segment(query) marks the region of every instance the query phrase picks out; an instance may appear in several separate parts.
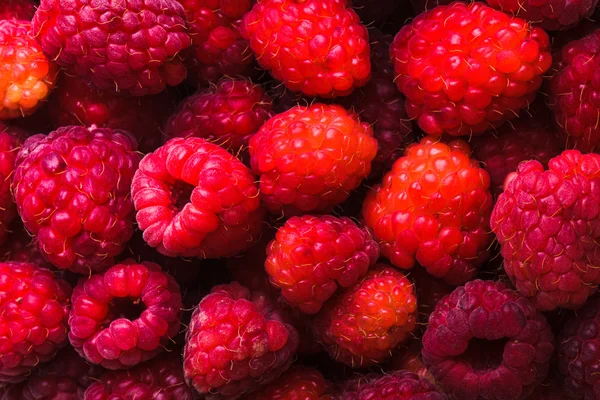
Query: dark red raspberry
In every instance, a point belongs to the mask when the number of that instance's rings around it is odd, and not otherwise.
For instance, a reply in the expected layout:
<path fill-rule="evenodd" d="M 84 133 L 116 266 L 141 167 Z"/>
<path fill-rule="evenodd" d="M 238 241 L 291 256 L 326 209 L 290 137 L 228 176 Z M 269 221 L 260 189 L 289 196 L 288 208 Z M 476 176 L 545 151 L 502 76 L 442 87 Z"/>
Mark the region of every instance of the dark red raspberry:
<path fill-rule="evenodd" d="M 58 349 L 67 342 L 67 315 L 69 311 L 69 298 L 72 290 L 65 281 L 55 278 L 51 271 L 27 263 L 4 262 L 0 264 L 0 386 L 4 383 L 12 383 L 25 380 L 32 369 L 40 363 L 51 361 Z"/>
<path fill-rule="evenodd" d="M 479 268 L 489 255 L 488 247 L 492 238 L 489 229 L 489 218 L 492 207 L 492 197 L 489 191 L 489 175 L 475 160 L 469 158 L 470 150 L 467 144 L 459 140 L 446 144 L 433 137 L 425 137 L 420 143 L 409 146 L 405 152 L 405 156 L 396 161 L 391 172 L 384 177 L 382 184 L 372 188 L 363 205 L 363 215 L 366 225 L 373 229 L 375 238 L 379 241 L 382 253 L 396 266 L 403 269 L 410 269 L 418 262 L 428 273 L 453 285 L 461 284 L 473 278 Z"/>
<path fill-rule="evenodd" d="M 253 170 L 260 178 L 261 197 L 270 211 L 275 214 L 295 215 L 310 212 L 326 212 L 347 199 L 351 191 L 358 187 L 362 180 L 369 175 L 372 161 L 377 153 L 377 142 L 373 137 L 373 132 L 368 124 L 360 122 L 355 116 L 339 106 L 315 103 L 309 107 L 297 106 L 272 118 L 251 138 L 249 148 Z"/>
<path fill-rule="evenodd" d="M 111 369 L 129 368 L 153 357 L 160 353 L 169 342 L 179 331 L 182 300 L 179 286 L 173 278 L 162 270 L 158 264 L 147 262 L 137 264 L 132 260 L 127 260 L 112 267 L 102 274 L 95 274 L 87 278 L 82 278 L 73 291 L 72 301 L 73 305 L 69 315 L 69 340 L 80 355 L 90 362 Z"/>
<path fill-rule="evenodd" d="M 13 197 L 11 190 L 11 177 L 14 172 L 15 166 L 15 161 L 20 147 L 26 136 L 25 132 L 17 128 L 0 123 L 0 246 L 6 242 L 11 223 L 17 216 L 17 212 Z"/>
<path fill-rule="evenodd" d="M 250 247 L 260 236 L 264 215 L 254 177 L 249 169 L 224 149 L 201 138 L 174 138 L 143 159 L 133 180 L 131 191 L 137 214 L 137 221 L 147 243 L 163 254 L 173 256 L 216 258 L 234 255 Z"/>
<path fill-rule="evenodd" d="M 291 364 L 298 344 L 298 334 L 293 327 L 284 322 L 278 309 L 273 307 L 265 295 L 259 292 L 252 292 L 237 283 L 215 287 L 210 294 L 204 297 L 193 314 L 187 333 L 184 354 L 184 372 L 188 383 L 209 400 L 216 399 L 237 399 L 243 394 L 254 390 L 277 379 Z"/>
<path fill-rule="evenodd" d="M 291 368 L 287 371 L 277 380 L 265 386 L 252 394 L 243 397 L 244 400 L 321 400 L 323 396 L 331 391 L 332 386 L 317 369 L 298 365 Z"/>
<path fill-rule="evenodd" d="M 347 0 L 305 0 L 300 2 L 293 0 L 261 0 L 244 17 L 241 29 L 243 36 L 248 39 L 261 67 L 269 71 L 274 78 L 283 82 L 288 89 L 311 96 L 332 97 L 348 95 L 357 87 L 364 86 L 370 78 L 369 42 L 367 29 L 361 24 L 358 15 L 349 6 Z"/>
<path fill-rule="evenodd" d="M 31 20 L 34 14 L 36 4 L 34 0 L 3 0 L 0 4 L 0 20 L 16 19 L 19 20 Z"/>
<path fill-rule="evenodd" d="M 114 263 L 114 257 L 123 251 L 125 245 L 132 235 L 134 210 L 130 195 L 130 185 L 140 159 L 134 138 L 125 132 L 106 128 L 62 127 L 46 136 L 40 135 L 28 139 L 19 154 L 12 184 L 18 211 L 28 231 L 37 236 L 42 254 L 58 268 L 70 270 L 77 273 L 86 274 L 106 268 Z"/>
<path fill-rule="evenodd" d="M 506 272 L 521 294 L 531 298 L 539 310 L 548 311 L 558 307 L 569 308 L 580 308 L 595 291 L 600 281 L 600 272 L 597 267 L 600 262 L 600 154 L 584 154 L 571 149 L 552 159 L 547 170 L 537 161 L 531 161 L 520 164 L 518 170 L 507 178 L 504 194 L 500 195 L 491 216 L 491 226 L 500 244 Z"/>
<path fill-rule="evenodd" d="M 0 247 L 0 259 L 3 261 L 10 261 L 30 263 L 40 267 L 49 269 L 52 268 L 52 264 L 46 261 L 43 257 L 38 245 L 37 238 L 31 236 L 23 226 L 21 221 L 15 221 L 10 227 L 8 234 L 10 238 L 4 246 Z"/>
<path fill-rule="evenodd" d="M 137 96 L 160 93 L 167 85 L 176 86 L 186 78 L 186 68 L 179 53 L 191 45 L 191 39 L 187 32 L 183 7 L 175 0 L 115 1 L 69 0 L 41 0 L 32 22 L 32 31 L 46 54 L 71 73 L 81 77 L 92 83 L 99 89 Z"/>
<path fill-rule="evenodd" d="M 323 344 L 332 358 L 353 367 L 371 366 L 391 356 L 391 351 L 408 338 L 415 328 L 417 320 L 417 300 L 412 283 L 401 273 L 393 268 L 379 265 L 353 286 L 333 297 L 316 317 L 314 324 L 317 340 Z"/>
<path fill-rule="evenodd" d="M 435 311 L 430 317 L 423 339 L 423 358 L 431 373 L 453 399 L 484 399 L 513 400 L 526 398 L 547 374 L 554 348 L 553 334 L 544 316 L 536 310 L 532 303 L 503 284 L 490 281 L 474 280 L 456 289 L 437 304 Z"/>
<path fill-rule="evenodd" d="M 422 347 L 421 338 L 410 340 L 408 346 L 399 349 L 392 357 L 390 365 L 393 370 L 405 370 L 417 374 L 420 378 L 424 378 L 433 383 L 437 383 L 429 371 L 422 358 Z"/>
<path fill-rule="evenodd" d="M 564 400 L 569 398 L 569 394 L 563 388 L 563 378 L 558 376 L 550 376 L 540 384 L 532 394 L 528 398 L 528 400 Z"/>
<path fill-rule="evenodd" d="M 519 111 L 528 107 L 541 85 L 544 73 L 551 67 L 550 43 L 547 35 L 541 28 L 531 28 L 525 20 L 511 17 L 478 2 L 455 2 L 447 6 L 440 6 L 417 16 L 410 24 L 404 26 L 397 35 L 391 48 L 391 54 L 398 76 L 395 81 L 398 87 L 407 96 L 406 107 L 408 116 L 417 120 L 421 129 L 429 134 L 439 136 L 445 133 L 455 136 L 480 134 L 517 116 Z"/>

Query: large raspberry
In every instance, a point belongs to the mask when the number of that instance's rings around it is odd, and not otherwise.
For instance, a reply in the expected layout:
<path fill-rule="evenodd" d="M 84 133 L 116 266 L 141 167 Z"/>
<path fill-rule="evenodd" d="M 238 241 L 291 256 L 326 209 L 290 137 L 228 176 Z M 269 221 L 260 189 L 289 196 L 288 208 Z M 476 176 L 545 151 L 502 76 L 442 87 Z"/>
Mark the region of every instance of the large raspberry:
<path fill-rule="evenodd" d="M 298 334 L 293 327 L 283 322 L 279 311 L 270 304 L 265 295 L 259 292 L 252 292 L 237 283 L 215 287 L 210 294 L 203 298 L 193 315 L 187 333 L 184 354 L 184 373 L 189 383 L 208 400 L 223 399 L 237 399 L 243 394 L 255 390 L 262 384 L 266 384 L 278 378 L 291 364 L 298 344 Z"/>
<path fill-rule="evenodd" d="M 361 24 L 358 16 L 348 5 L 348 0 L 260 0 L 244 18 L 241 29 L 243 35 L 248 39 L 261 67 L 267 69 L 273 77 L 283 82 L 288 89 L 311 96 L 331 97 L 348 95 L 357 87 L 364 86 L 370 78 L 369 42 L 367 29 Z"/>
<path fill-rule="evenodd" d="M 0 4 L 0 20 L 6 20 L 11 19 L 24 20 L 28 21 L 31 20 L 34 14 L 36 4 L 34 0 L 3 0 Z"/>
<path fill-rule="evenodd" d="M 73 74 L 83 77 L 100 89 L 138 96 L 158 93 L 168 85 L 175 86 L 182 82 L 187 75 L 186 68 L 179 53 L 191 45 L 191 39 L 187 32 L 183 8 L 176 0 L 114 1 L 72 0 L 41 0 L 32 22 L 32 31 L 46 54 Z"/>
<path fill-rule="evenodd" d="M 261 195 L 270 212 L 290 215 L 308 212 L 326 212 L 347 199 L 351 191 L 358 187 L 362 180 L 370 174 L 371 162 L 377 153 L 377 142 L 373 137 L 373 132 L 369 125 L 358 121 L 356 117 L 339 106 L 329 106 L 317 103 L 309 107 L 297 106 L 270 119 L 251 139 L 249 148 L 253 170 L 260 178 Z"/>
<path fill-rule="evenodd" d="M 551 67 L 550 43 L 547 34 L 539 28 L 531 28 L 525 20 L 511 17 L 478 2 L 467 3 L 455 2 L 447 6 L 440 6 L 418 16 L 398 33 L 391 48 L 391 54 L 398 76 L 395 82 L 407 98 L 406 107 L 409 117 L 417 119 L 421 129 L 427 133 L 438 136 L 447 133 L 454 136 L 480 134 L 518 115 L 519 111 L 528 107 L 541 85 L 544 73 Z"/>
<path fill-rule="evenodd" d="M 17 216 L 17 212 L 13 197 L 11 190 L 11 177 L 14 172 L 15 166 L 15 162 L 19 148 L 26 136 L 25 132 L 19 129 L 0 123 L 0 245 L 4 244 L 7 238 L 11 223 Z"/>
<path fill-rule="evenodd" d="M 243 400 L 319 400 L 331 390 L 331 385 L 317 369 L 300 366 L 294 366 L 287 371 L 277 380 L 265 386 L 256 392 L 244 397 Z"/>
<path fill-rule="evenodd" d="M 456 289 L 439 303 L 430 318 L 423 340 L 423 358 L 432 375 L 453 398 L 464 400 L 488 399 L 503 400 L 525 399 L 547 374 L 554 347 L 552 332 L 544 316 L 526 299 L 503 284 L 490 281 L 474 280 Z"/>
<path fill-rule="evenodd" d="M 153 153 L 148 154 L 142 161 L 133 181 L 131 191 L 137 214 L 137 221 L 147 243 L 165 255 L 176 256 L 215 258 L 234 255 L 252 246 L 253 242 L 259 238 L 264 215 L 254 177 L 249 169 L 224 149 L 202 138 L 174 138 Z"/>
<path fill-rule="evenodd" d="M 56 279 L 50 271 L 28 263 L 2 262 L 0 266 L 0 384 L 16 382 L 26 379 L 29 372 L 40 363 L 50 361 L 61 346 L 65 344 L 67 337 L 67 315 L 69 311 L 69 297 L 72 290 L 64 280 Z"/>
<path fill-rule="evenodd" d="M 111 369 L 122 369 L 136 365 L 157 355 L 179 331 L 182 300 L 179 286 L 173 278 L 162 270 L 158 264 L 147 262 L 137 264 L 132 260 L 126 260 L 122 264 L 118 264 L 101 274 L 95 274 L 87 278 L 82 278 L 73 291 L 72 301 L 73 305 L 69 315 L 69 340 L 80 355 L 90 362 Z"/>
<path fill-rule="evenodd" d="M 134 210 L 130 195 L 130 185 L 140 158 L 134 138 L 125 132 L 106 128 L 63 127 L 46 136 L 38 135 L 27 140 L 19 154 L 13 181 L 13 190 L 19 213 L 28 231 L 36 235 L 43 255 L 58 268 L 70 270 L 77 273 L 85 274 L 105 268 L 113 264 L 115 256 L 122 252 L 133 231 L 132 223 Z"/>
<path fill-rule="evenodd" d="M 489 176 L 470 155 L 469 145 L 459 140 L 445 144 L 427 136 L 420 143 L 409 146 L 405 152 L 405 156 L 397 160 L 392 169 L 384 178 L 382 184 L 373 188 L 368 195 L 363 206 L 363 215 L 367 226 L 373 229 L 376 239 L 380 241 L 382 254 L 396 266 L 403 269 L 411 269 L 417 262 L 433 276 L 442 278 L 452 285 L 462 284 L 475 276 L 477 270 L 489 255 L 488 246 L 491 240 L 489 229 L 489 218 L 492 207 L 492 199 L 489 189 Z"/>
<path fill-rule="evenodd" d="M 417 320 L 417 300 L 412 283 L 402 273 L 392 268 L 382 265 L 371 271 L 359 282 L 332 298 L 317 315 L 314 323 L 317 340 L 325 346 L 331 357 L 353 367 L 369 366 L 382 361 L 392 355 L 391 351 L 408 338 L 415 328 Z"/>
<path fill-rule="evenodd" d="M 501 246 L 505 269 L 510 279 L 524 296 L 531 297 L 537 308 L 546 312 L 558 307 L 579 308 L 584 304 L 588 297 L 595 293 L 600 279 L 600 225 L 600 154 L 584 154 L 571 149 L 552 159 L 547 170 L 537 161 L 522 163 L 516 172 L 508 176 L 504 192 L 498 199 L 491 217 L 491 226 Z"/>

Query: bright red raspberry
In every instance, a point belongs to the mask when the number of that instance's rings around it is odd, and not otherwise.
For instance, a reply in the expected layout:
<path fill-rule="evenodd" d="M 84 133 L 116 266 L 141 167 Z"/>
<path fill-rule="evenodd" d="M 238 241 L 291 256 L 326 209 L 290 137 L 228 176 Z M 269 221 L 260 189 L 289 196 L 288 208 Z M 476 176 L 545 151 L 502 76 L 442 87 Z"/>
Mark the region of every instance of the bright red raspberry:
<path fill-rule="evenodd" d="M 131 260 L 127 260 L 112 267 L 103 273 L 91 275 L 88 279 L 82 278 L 73 291 L 72 301 L 73 305 L 69 315 L 69 340 L 80 355 L 90 362 L 111 369 L 125 369 L 152 358 L 164 350 L 164 346 L 179 332 L 182 300 L 179 286 L 173 278 L 162 270 L 158 264 L 147 262 L 138 264 Z"/>
<path fill-rule="evenodd" d="M 504 193 L 500 195 L 491 216 L 491 226 L 500 244 L 506 272 L 517 289 L 525 296 L 531 298 L 539 310 L 548 311 L 558 307 L 569 308 L 580 308 L 595 291 L 600 281 L 600 272 L 597 267 L 600 262 L 600 154 L 584 154 L 571 149 L 550 160 L 547 171 L 538 161 L 531 161 L 520 164 L 518 170 L 507 178 Z"/>
<path fill-rule="evenodd" d="M 0 264 L 0 385 L 25 380 L 32 369 L 40 363 L 51 361 L 58 349 L 67 342 L 67 315 L 69 311 L 69 298 L 72 290 L 65 281 L 55 278 L 52 272 L 29 263 L 4 262 Z"/>
<path fill-rule="evenodd" d="M 186 78 L 186 68 L 179 53 L 191 45 L 191 39 L 187 32 L 183 7 L 175 0 L 115 1 L 71 0 L 41 0 L 32 22 L 32 31 L 45 54 L 74 75 L 80 76 L 103 90 L 138 96 L 160 93 L 167 85 L 176 86 Z"/>
<path fill-rule="evenodd" d="M 384 177 L 382 184 L 375 187 L 369 192 L 363 206 L 363 215 L 366 225 L 372 229 L 384 255 L 396 266 L 403 269 L 410 269 L 418 262 L 428 273 L 453 285 L 461 284 L 473 278 L 481 264 L 489 257 L 488 247 L 490 243 L 489 217 L 492 209 L 492 197 L 489 191 L 489 175 L 475 160 L 469 158 L 470 150 L 467 144 L 459 140 L 446 144 L 432 137 L 425 137 L 420 143 L 409 146 L 405 152 L 405 156 L 396 161 L 391 172 Z"/>
<path fill-rule="evenodd" d="M 187 333 L 184 354 L 184 372 L 189 385 L 193 386 L 201 395 L 222 399 L 236 399 L 243 395 L 277 379 L 292 363 L 298 343 L 298 334 L 292 326 L 284 322 L 279 310 L 270 303 L 265 295 L 259 292 L 252 292 L 235 282 L 228 285 L 216 286 L 199 304 L 192 317 Z"/>
<path fill-rule="evenodd" d="M 435 400 L 447 400 L 448 398 L 445 394 L 438 390 L 435 385 L 428 380 L 408 371 L 397 371 L 383 375 L 377 375 L 358 378 L 348 384 L 343 392 L 331 398 L 334 400 Z"/>
<path fill-rule="evenodd" d="M 12 184 L 18 211 L 28 231 L 37 236 L 42 254 L 56 267 L 83 274 L 104 269 L 114 263 L 114 257 L 123 251 L 125 245 L 132 235 L 134 210 L 130 195 L 130 185 L 140 159 L 134 138 L 125 132 L 106 128 L 63 127 L 46 136 L 38 135 L 27 139 L 18 156 L 17 165 Z"/>
<path fill-rule="evenodd" d="M 298 365 L 292 367 L 281 376 L 278 380 L 266 385 L 257 391 L 242 398 L 245 400 L 319 400 L 332 389 L 331 385 L 317 369 Z"/>
<path fill-rule="evenodd" d="M 480 134 L 517 116 L 519 111 L 528 107 L 542 83 L 543 75 L 551 67 L 550 43 L 547 35 L 541 28 L 531 28 L 525 20 L 511 17 L 478 2 L 455 2 L 447 6 L 440 6 L 417 16 L 410 24 L 404 26 L 396 36 L 391 48 L 391 54 L 398 75 L 395 81 L 398 87 L 407 96 L 406 109 L 409 117 L 417 119 L 420 128 L 428 134 L 439 136 L 445 133 L 455 136 Z"/>
<path fill-rule="evenodd" d="M 301 217 L 292 217 L 278 230 L 275 238 L 267 247 L 267 258 L 264 265 L 272 284 L 281 289 L 283 298 L 291 305 L 308 314 L 316 314 L 325 302 L 334 294 L 339 287 L 345 288 L 354 285 L 379 258 L 379 247 L 372 237 L 368 229 L 358 226 L 349 218 L 338 218 L 331 216 L 315 216 L 305 215 Z"/>
<path fill-rule="evenodd" d="M 3 0 L 0 4 L 0 20 L 7 20 L 11 19 L 24 20 L 28 21 L 31 20 L 34 14 L 36 4 L 34 0 Z"/>
<path fill-rule="evenodd" d="M 26 132 L 14 127 L 6 125 L 0 122 L 0 245 L 5 243 L 9 234 L 11 222 L 17 217 L 17 212 L 13 197 L 11 190 L 11 177 L 15 169 L 15 161 L 20 147 L 26 136 Z"/>
<path fill-rule="evenodd" d="M 371 171 L 371 162 L 375 157 L 377 150 L 377 142 L 373 137 L 373 131 L 368 124 L 360 122 L 355 116 L 339 106 L 333 105 L 329 106 L 318 103 L 308 107 L 298 106 L 269 119 L 251 139 L 249 148 L 253 170 L 260 178 L 261 196 L 270 212 L 276 214 L 295 215 L 308 212 L 326 212 L 347 199 L 349 195 Z"/>
<path fill-rule="evenodd" d="M 260 236 L 264 215 L 254 177 L 249 169 L 224 149 L 201 138 L 175 138 L 144 158 L 133 180 L 131 192 L 137 213 L 137 222 L 147 243 L 163 254 L 173 256 L 216 258 L 234 255 L 250 247 Z"/>
<path fill-rule="evenodd" d="M 391 351 L 407 339 L 415 328 L 417 320 L 417 300 L 413 285 L 403 274 L 393 268 L 379 265 L 353 286 L 333 297 L 316 317 L 314 327 L 318 341 L 324 345 L 331 357 L 352 367 L 361 367 L 370 366 L 380 362 L 391 356 Z"/>
<path fill-rule="evenodd" d="M 553 334 L 544 316 L 536 310 L 532 303 L 503 284 L 490 281 L 474 280 L 456 289 L 437 304 L 435 311 L 430 317 L 423 339 L 423 358 L 431 373 L 453 399 L 485 399 L 514 400 L 526 398 L 547 374 L 554 348 Z"/>
<path fill-rule="evenodd" d="M 243 36 L 248 39 L 261 67 L 269 71 L 274 78 L 283 82 L 288 89 L 311 96 L 332 97 L 348 95 L 357 87 L 364 86 L 370 78 L 369 42 L 367 29 L 360 22 L 358 15 L 348 5 L 347 0 L 260 0 L 244 17 L 241 29 Z"/>

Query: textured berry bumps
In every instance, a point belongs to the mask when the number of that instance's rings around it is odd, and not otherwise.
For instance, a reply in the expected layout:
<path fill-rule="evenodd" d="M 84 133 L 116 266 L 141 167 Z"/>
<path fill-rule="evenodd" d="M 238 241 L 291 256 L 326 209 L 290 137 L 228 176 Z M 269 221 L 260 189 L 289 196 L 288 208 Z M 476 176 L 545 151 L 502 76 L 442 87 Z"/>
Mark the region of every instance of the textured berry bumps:
<path fill-rule="evenodd" d="M 24 20 L 29 21 L 33 17 L 35 10 L 35 4 L 34 0 L 5 0 L 0 3 L 0 20 L 7 20 L 11 19 Z"/>
<path fill-rule="evenodd" d="M 170 256 L 196 256 L 204 258 L 215 258 L 234 255 L 250 247 L 260 235 L 264 213 L 260 205 L 258 189 L 251 171 L 236 158 L 224 149 L 201 138 L 174 138 L 143 159 L 132 183 L 131 192 L 137 213 L 136 218 L 146 242 L 163 254 Z"/>
<path fill-rule="evenodd" d="M 278 380 L 266 385 L 258 391 L 244 397 L 244 400 L 319 400 L 330 391 L 331 385 L 317 369 L 300 366 L 294 366 L 284 373 Z"/>
<path fill-rule="evenodd" d="M 384 255 L 396 266 L 403 269 L 410 269 L 418 262 L 428 273 L 455 285 L 464 283 L 476 275 L 477 270 L 489 255 L 488 246 L 491 240 L 489 229 L 489 219 L 492 207 L 492 199 L 489 189 L 489 175 L 469 156 L 470 150 L 467 144 L 461 141 L 455 141 L 445 144 L 427 136 L 420 143 L 409 146 L 405 152 L 405 156 L 396 161 L 391 171 L 384 178 L 382 183 L 371 190 L 363 205 L 363 215 L 366 225 L 372 229 Z"/>
<path fill-rule="evenodd" d="M 11 190 L 11 176 L 14 172 L 15 162 L 19 148 L 27 133 L 17 128 L 11 127 L 0 122 L 0 245 L 5 243 L 11 223 L 17 216 L 16 208 Z"/>
<path fill-rule="evenodd" d="M 519 111 L 528 107 L 541 85 L 544 73 L 550 68 L 552 60 L 549 51 L 549 38 L 541 28 L 530 28 L 525 20 L 512 17 L 477 2 L 469 3 L 455 2 L 447 6 L 440 6 L 417 16 L 410 24 L 404 26 L 396 36 L 391 48 L 391 54 L 398 75 L 395 81 L 398 87 L 407 96 L 406 107 L 408 116 L 417 120 L 420 128 L 428 134 L 439 136 L 445 133 L 455 136 L 480 134 L 518 115 Z"/>
<path fill-rule="evenodd" d="M 358 16 L 348 5 L 347 0 L 308 0 L 304 1 L 280 0 L 261 0 L 244 17 L 241 29 L 243 36 L 247 38 L 260 66 L 269 71 L 274 78 L 283 82 L 288 89 L 311 96 L 330 97 L 349 95 L 357 87 L 364 86 L 368 81 L 371 73 L 369 42 L 367 29 L 361 24 Z"/>

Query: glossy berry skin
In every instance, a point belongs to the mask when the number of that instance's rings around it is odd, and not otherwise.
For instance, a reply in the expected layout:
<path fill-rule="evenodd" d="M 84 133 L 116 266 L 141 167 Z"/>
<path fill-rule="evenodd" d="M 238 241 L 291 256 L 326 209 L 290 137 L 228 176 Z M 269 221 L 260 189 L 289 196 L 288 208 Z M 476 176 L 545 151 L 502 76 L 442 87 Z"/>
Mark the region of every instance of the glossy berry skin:
<path fill-rule="evenodd" d="M 249 169 L 224 149 L 201 138 L 174 138 L 143 159 L 132 183 L 131 192 L 137 213 L 136 218 L 145 241 L 161 253 L 170 256 L 213 258 L 232 256 L 250 247 L 260 235 L 264 215 L 254 177 Z"/>
<path fill-rule="evenodd" d="M 380 244 L 382 255 L 386 257 L 398 268 L 409 269 L 417 263 L 426 269 L 428 273 L 453 285 L 461 284 L 473 278 L 481 265 L 489 255 L 488 248 L 491 238 L 489 227 L 489 218 L 492 207 L 492 199 L 489 189 L 489 175 L 469 156 L 470 150 L 467 144 L 461 141 L 454 141 L 446 144 L 433 137 L 426 137 L 418 143 L 407 147 L 404 156 L 396 161 L 392 169 L 384 178 L 382 184 L 374 187 L 367 196 L 363 205 L 363 215 L 366 225 L 371 228 Z"/>
<path fill-rule="evenodd" d="M 3 262 L 0 266 L 0 352 L 0 384 L 19 382 L 26 379 L 31 370 L 40 363 L 50 361 L 55 355 L 58 349 L 67 342 L 67 315 L 69 311 L 69 298 L 72 290 L 65 281 L 55 278 L 51 271 L 27 263 Z"/>
<path fill-rule="evenodd" d="M 530 161 L 521 164 L 516 172 L 507 177 L 504 192 L 498 199 L 491 217 L 491 226 L 499 242 L 504 260 L 504 267 L 509 277 L 521 294 L 532 299 L 539 310 L 548 311 L 559 307 L 576 309 L 581 307 L 595 291 L 600 281 L 600 272 L 596 267 L 600 261 L 597 242 L 600 224 L 600 209 L 598 205 L 600 198 L 600 154 L 583 154 L 572 149 L 550 160 L 547 171 L 538 161 Z"/>
<path fill-rule="evenodd" d="M 423 339 L 423 358 L 431 373 L 448 395 L 452 398 L 468 400 L 489 399 L 508 400 L 525 399 L 547 374 L 554 348 L 553 334 L 544 316 L 536 310 L 532 303 L 500 282 L 474 280 L 456 289 L 437 304 L 435 311 L 430 317 Z"/>
<path fill-rule="evenodd" d="M 468 136 L 481 134 L 518 115 L 519 111 L 528 107 L 541 85 L 544 73 L 550 68 L 552 60 L 549 51 L 549 38 L 541 28 L 530 28 L 525 20 L 509 16 L 480 3 L 454 2 L 447 6 L 440 6 L 419 15 L 409 24 L 404 26 L 396 36 L 390 49 L 397 76 L 395 83 L 407 98 L 405 106 L 409 117 L 417 119 L 419 127 L 427 134 L 439 136 L 445 133 L 455 136 Z"/>
<path fill-rule="evenodd" d="M 242 398 L 245 400 L 321 400 L 323 396 L 331 390 L 331 383 L 327 381 L 317 369 L 314 368 L 297 365 L 288 369 L 279 379 Z"/>
<path fill-rule="evenodd" d="M 391 356 L 392 350 L 407 339 L 416 326 L 417 318 L 417 301 L 413 285 L 403 274 L 391 267 L 380 265 L 347 290 L 340 293 L 324 306 L 323 310 L 315 317 L 314 326 L 317 339 L 334 359 L 352 367 L 366 367 L 380 362 Z"/>
<path fill-rule="evenodd" d="M 283 82 L 286 87 L 292 91 L 315 97 L 332 97 L 349 95 L 356 87 L 364 86 L 370 78 L 371 67 L 368 34 L 367 29 L 361 24 L 358 16 L 349 6 L 347 0 L 308 0 L 299 2 L 290 0 L 261 0 L 244 17 L 241 29 L 242 35 L 248 40 L 260 66 L 269 71 L 274 78 Z"/>
<path fill-rule="evenodd" d="M 26 132 L 14 127 L 0 123 L 0 245 L 5 243 L 9 234 L 11 222 L 18 216 L 11 189 L 11 177 L 14 172 L 16 157 L 20 147 L 26 136 Z"/>
<path fill-rule="evenodd" d="M 368 124 L 360 122 L 355 116 L 339 106 L 316 103 L 308 107 L 297 106 L 268 120 L 250 140 L 249 149 L 252 168 L 259 177 L 261 196 L 269 211 L 274 214 L 295 215 L 310 212 L 326 212 L 347 199 L 349 195 L 371 171 L 371 161 L 375 158 L 377 150 L 377 142 L 373 137 L 373 131 Z"/>
<path fill-rule="evenodd" d="M 191 39 L 187 32 L 183 7 L 175 0 L 120 1 L 66 0 L 42 0 L 32 20 L 32 33 L 39 43 L 43 52 L 72 74 L 82 77 L 99 89 L 128 95 L 141 96 L 159 93 L 167 86 L 175 86 L 182 82 L 187 74 L 183 61 L 179 53 L 191 45 Z"/>
<path fill-rule="evenodd" d="M 36 3 L 32 0 L 4 0 L 0 5 L 0 20 L 8 20 L 12 19 L 23 20 L 27 21 L 31 20 L 34 14 L 35 10 Z"/>
<path fill-rule="evenodd" d="M 259 292 L 252 292 L 235 282 L 231 284 L 216 286 L 209 295 L 203 298 L 194 312 L 187 332 L 184 353 L 184 372 L 188 384 L 195 389 L 208 400 L 227 399 L 235 399 L 277 379 L 292 363 L 298 343 L 298 335 L 295 329 L 283 321 L 280 312 L 270 303 L 265 295 Z"/>
<path fill-rule="evenodd" d="M 103 273 L 91 275 L 88 279 L 82 277 L 74 289 L 71 301 L 73 305 L 69 315 L 69 340 L 78 353 L 88 361 L 112 370 L 128 368 L 150 359 L 164 350 L 164 346 L 179 332 L 182 300 L 179 286 L 173 278 L 162 270 L 158 264 L 147 262 L 138 264 L 131 260 L 127 260 L 112 267 Z"/>
<path fill-rule="evenodd" d="M 114 263 L 114 257 L 123 251 L 125 245 L 132 235 L 134 211 L 130 195 L 131 180 L 140 160 L 135 139 L 126 132 L 106 128 L 62 127 L 46 136 L 38 135 L 27 140 L 19 153 L 12 183 L 15 200 L 20 215 L 28 231 L 37 236 L 41 252 L 55 267 L 83 274 L 104 269 Z"/>

